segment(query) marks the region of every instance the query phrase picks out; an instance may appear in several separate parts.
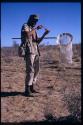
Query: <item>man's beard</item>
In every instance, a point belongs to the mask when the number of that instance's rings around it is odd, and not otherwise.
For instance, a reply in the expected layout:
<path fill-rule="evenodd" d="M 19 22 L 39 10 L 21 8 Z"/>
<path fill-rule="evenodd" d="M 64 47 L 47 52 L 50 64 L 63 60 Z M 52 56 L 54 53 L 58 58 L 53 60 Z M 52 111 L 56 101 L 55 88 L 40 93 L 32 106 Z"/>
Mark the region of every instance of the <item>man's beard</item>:
<path fill-rule="evenodd" d="M 35 27 L 36 23 L 31 23 L 31 27 Z"/>
<path fill-rule="evenodd" d="M 33 26 L 34 28 L 37 22 L 32 21 L 34 20 L 30 21 L 30 20 L 26 23 L 33 28 Z"/>

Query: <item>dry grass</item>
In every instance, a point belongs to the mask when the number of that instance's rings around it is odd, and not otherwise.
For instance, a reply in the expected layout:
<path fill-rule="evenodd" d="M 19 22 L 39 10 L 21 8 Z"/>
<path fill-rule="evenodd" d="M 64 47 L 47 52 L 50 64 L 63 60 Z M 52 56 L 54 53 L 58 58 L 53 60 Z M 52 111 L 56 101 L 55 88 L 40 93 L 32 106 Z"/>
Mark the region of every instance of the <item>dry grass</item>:
<path fill-rule="evenodd" d="M 35 84 L 35 88 L 40 92 L 38 94 L 34 94 L 34 97 L 27 97 L 23 96 L 23 94 L 25 87 L 25 63 L 23 59 L 17 56 L 16 56 L 12 52 L 13 56 L 5 54 L 2 50 L 1 67 L 1 89 L 2 93 L 1 104 L 1 121 L 4 122 L 18 122 L 33 121 L 54 120 L 56 121 L 64 118 L 68 119 L 72 118 L 67 116 L 69 116 L 76 117 L 78 121 L 81 121 L 81 57 L 77 55 L 80 55 L 80 50 L 74 50 L 75 54 L 74 52 L 75 58 L 73 55 L 73 64 L 71 65 L 65 65 L 65 69 L 61 68 L 59 64 L 59 54 L 58 49 L 54 46 L 50 46 L 46 47 L 41 47 L 40 49 L 41 53 L 40 60 L 40 71 L 36 86 Z"/>

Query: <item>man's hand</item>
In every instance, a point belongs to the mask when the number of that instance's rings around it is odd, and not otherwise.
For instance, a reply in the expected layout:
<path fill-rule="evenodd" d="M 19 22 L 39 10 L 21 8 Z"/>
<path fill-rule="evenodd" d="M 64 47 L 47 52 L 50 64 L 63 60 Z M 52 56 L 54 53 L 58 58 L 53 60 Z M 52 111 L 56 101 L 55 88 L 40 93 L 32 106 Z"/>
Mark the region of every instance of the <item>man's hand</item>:
<path fill-rule="evenodd" d="M 38 30 L 43 28 L 42 24 L 41 26 L 40 24 L 39 27 L 38 25 L 36 29 Z"/>

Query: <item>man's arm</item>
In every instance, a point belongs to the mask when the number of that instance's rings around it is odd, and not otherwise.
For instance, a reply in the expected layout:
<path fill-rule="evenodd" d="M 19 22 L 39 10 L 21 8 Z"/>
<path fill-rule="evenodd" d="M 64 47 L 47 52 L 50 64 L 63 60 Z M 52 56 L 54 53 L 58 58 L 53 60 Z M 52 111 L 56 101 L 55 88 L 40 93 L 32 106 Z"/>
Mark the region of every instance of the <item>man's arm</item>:
<path fill-rule="evenodd" d="M 44 34 L 39 38 L 38 39 L 37 41 L 39 45 L 40 41 L 41 43 L 42 41 L 46 35 L 50 32 L 49 30 L 45 30 Z"/>

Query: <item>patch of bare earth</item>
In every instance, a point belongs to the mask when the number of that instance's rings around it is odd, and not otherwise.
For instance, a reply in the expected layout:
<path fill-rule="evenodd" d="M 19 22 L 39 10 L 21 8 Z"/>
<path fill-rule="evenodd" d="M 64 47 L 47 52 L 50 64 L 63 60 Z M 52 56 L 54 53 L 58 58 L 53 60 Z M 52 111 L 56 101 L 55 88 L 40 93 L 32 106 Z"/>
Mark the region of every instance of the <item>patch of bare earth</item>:
<path fill-rule="evenodd" d="M 40 48 L 41 52 L 40 61 L 40 71 L 36 86 L 35 84 L 35 88 L 39 93 L 34 94 L 34 97 L 27 97 L 23 96 L 24 91 L 25 87 L 25 63 L 24 59 L 17 56 L 3 56 L 1 59 L 1 89 L 2 93 L 1 102 L 1 121 L 5 123 L 8 122 L 37 121 L 41 121 L 46 120 L 46 116 L 50 115 L 49 114 L 58 119 L 61 117 L 65 117 L 71 115 L 76 116 L 80 121 L 81 115 L 81 66 L 81 59 L 78 53 L 74 53 L 73 60 L 73 64 L 69 65 L 65 65 L 65 69 L 59 65 L 59 54 L 58 49 L 49 47 L 50 48 L 46 47 L 47 48 Z"/>

